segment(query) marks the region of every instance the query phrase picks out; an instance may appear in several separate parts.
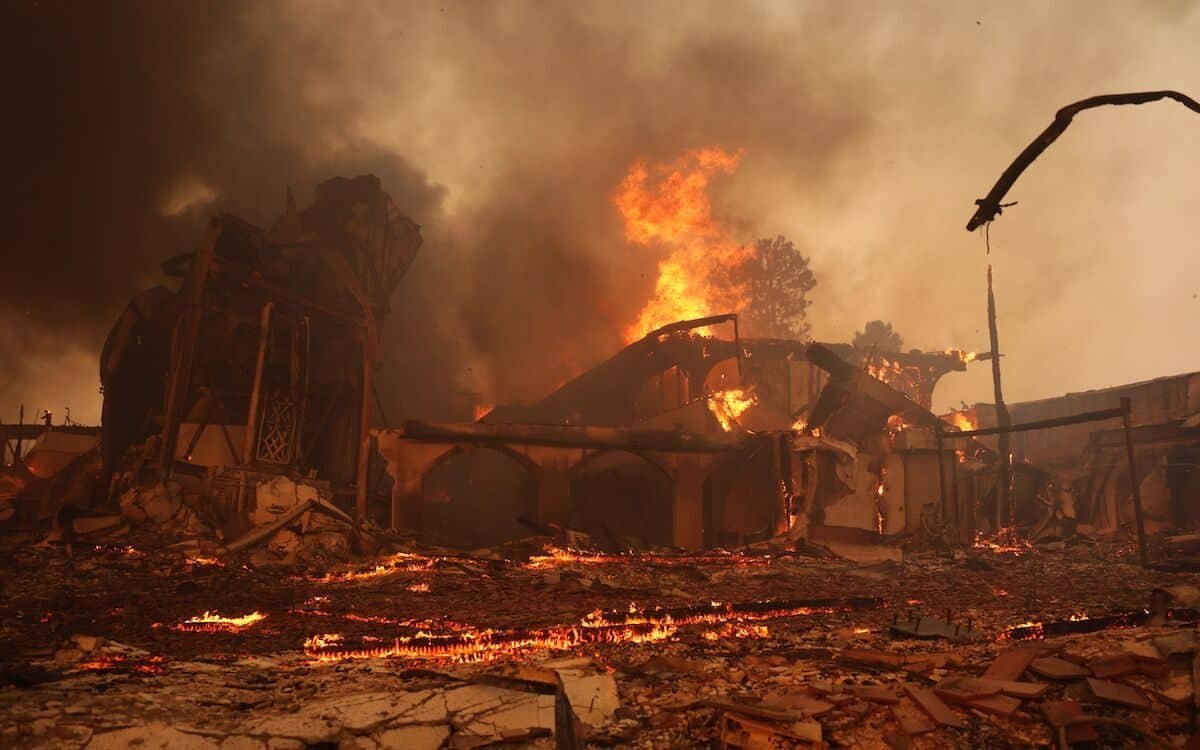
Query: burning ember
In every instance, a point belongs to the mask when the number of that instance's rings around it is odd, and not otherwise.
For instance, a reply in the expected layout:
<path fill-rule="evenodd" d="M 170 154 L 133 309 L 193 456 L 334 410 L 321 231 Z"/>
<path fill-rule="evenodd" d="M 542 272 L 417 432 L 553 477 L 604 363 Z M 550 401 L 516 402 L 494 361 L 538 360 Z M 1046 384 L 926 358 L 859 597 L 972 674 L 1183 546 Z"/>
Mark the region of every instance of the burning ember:
<path fill-rule="evenodd" d="M 981 531 L 977 534 L 973 544 L 973 549 L 989 550 L 996 553 L 1010 553 L 1018 556 L 1027 552 L 1031 549 L 1030 543 L 1026 540 L 1017 537 L 1014 529 L 1006 528 L 1001 530 L 995 536 L 990 539 L 985 538 Z"/>
<path fill-rule="evenodd" d="M 77 671 L 113 671 L 134 672 L 144 674 L 155 674 L 165 672 L 165 656 L 153 656 L 142 659 L 131 659 L 117 653 L 116 655 L 106 655 L 87 661 L 80 662 L 72 668 Z"/>
<path fill-rule="evenodd" d="M 721 426 L 724 431 L 729 432 L 737 425 L 739 417 L 752 406 L 758 403 L 757 395 L 750 389 L 728 389 L 710 394 L 707 399 L 708 407 Z"/>
<path fill-rule="evenodd" d="M 209 566 L 223 566 L 222 561 L 217 558 L 209 556 L 192 556 L 187 558 L 186 562 L 190 565 Z"/>
<path fill-rule="evenodd" d="M 567 548 L 547 547 L 544 555 L 531 556 L 525 566 L 531 569 L 549 568 L 569 564 L 625 564 L 634 563 L 642 565 L 686 565 L 727 563 L 739 566 L 769 566 L 773 558 L 768 555 L 752 556 L 728 553 L 714 553 L 698 555 L 644 553 L 610 554 L 592 552 Z"/>
<path fill-rule="evenodd" d="M 640 245 L 665 247 L 669 254 L 659 264 L 654 296 L 641 311 L 636 322 L 625 331 L 626 340 L 631 342 L 668 323 L 720 313 L 739 312 L 746 307 L 745 290 L 723 277 L 725 271 L 749 258 L 751 248 L 734 241 L 712 215 L 708 189 L 709 182 L 717 174 L 733 174 L 742 155 L 714 148 L 690 151 L 672 163 L 649 165 L 642 161 L 635 162 L 612 199 L 624 221 L 627 241 Z"/>
<path fill-rule="evenodd" d="M 437 562 L 437 558 L 423 556 L 411 553 L 400 552 L 391 555 L 371 568 L 328 573 L 319 577 L 309 578 L 310 581 L 318 583 L 335 583 L 352 581 L 367 580 L 402 572 L 418 572 L 431 569 Z"/>
<path fill-rule="evenodd" d="M 186 632 L 238 632 L 246 629 L 265 619 L 266 615 L 256 611 L 249 614 L 236 617 L 227 617 L 219 615 L 215 612 L 206 611 L 202 614 L 184 621 L 174 626 L 175 630 Z"/>

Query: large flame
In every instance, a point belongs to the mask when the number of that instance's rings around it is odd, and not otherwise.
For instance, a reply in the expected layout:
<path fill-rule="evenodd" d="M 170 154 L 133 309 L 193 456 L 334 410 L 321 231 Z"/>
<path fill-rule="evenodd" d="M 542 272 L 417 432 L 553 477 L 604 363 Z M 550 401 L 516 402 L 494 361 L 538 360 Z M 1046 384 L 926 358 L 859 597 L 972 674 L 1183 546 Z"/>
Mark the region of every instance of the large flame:
<path fill-rule="evenodd" d="M 659 264 L 654 296 L 641 311 L 636 322 L 625 330 L 625 339 L 631 342 L 668 323 L 716 314 L 741 311 L 746 307 L 745 289 L 726 278 L 720 278 L 722 270 L 736 266 L 750 256 L 752 248 L 734 241 L 712 215 L 708 186 L 714 174 L 732 174 L 737 168 L 742 152 L 732 153 L 714 148 L 689 151 L 675 161 L 651 165 L 641 161 L 636 162 L 618 188 L 613 200 L 624 221 L 627 241 L 641 245 L 666 247 L 668 254 Z"/>
<path fill-rule="evenodd" d="M 752 389 L 738 389 L 734 388 L 716 392 L 710 394 L 707 400 L 709 409 L 720 424 L 723 430 L 727 432 L 732 431 L 741 416 L 745 411 L 758 402 L 757 396 Z"/>

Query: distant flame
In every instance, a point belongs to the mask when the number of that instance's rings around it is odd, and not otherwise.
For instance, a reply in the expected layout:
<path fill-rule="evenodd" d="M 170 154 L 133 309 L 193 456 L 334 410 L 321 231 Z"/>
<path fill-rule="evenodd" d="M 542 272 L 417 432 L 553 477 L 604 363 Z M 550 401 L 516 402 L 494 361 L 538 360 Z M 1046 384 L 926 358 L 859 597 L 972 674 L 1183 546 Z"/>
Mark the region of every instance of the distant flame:
<path fill-rule="evenodd" d="M 758 403 L 757 395 L 750 389 L 739 389 L 735 388 L 713 393 L 708 396 L 708 407 L 725 432 L 732 431 L 741 415 L 752 406 Z"/>
<path fill-rule="evenodd" d="M 978 356 L 976 352 L 969 352 L 952 348 L 944 350 L 944 353 L 948 356 L 954 357 L 964 364 L 971 362 L 976 360 Z"/>
<path fill-rule="evenodd" d="M 953 411 L 946 415 L 941 416 L 943 420 L 956 427 L 961 431 L 972 431 L 979 428 L 978 420 L 973 411 L 974 410 L 963 410 Z"/>
<path fill-rule="evenodd" d="M 480 421 L 490 413 L 494 409 L 494 405 L 490 404 L 478 403 L 474 405 L 474 421 Z"/>
<path fill-rule="evenodd" d="M 708 189 L 710 180 L 717 174 L 732 174 L 737 168 L 742 152 L 732 153 L 713 148 L 689 151 L 673 162 L 648 165 L 643 161 L 636 162 L 619 186 L 612 200 L 624 220 L 627 241 L 643 246 L 656 245 L 666 248 L 669 254 L 659 264 L 654 296 L 641 311 L 636 322 L 625 330 L 625 339 L 631 342 L 668 323 L 716 314 L 741 311 L 746 307 L 745 289 L 720 277 L 720 271 L 737 265 L 749 257 L 752 248 L 734 241 L 712 215 Z"/>

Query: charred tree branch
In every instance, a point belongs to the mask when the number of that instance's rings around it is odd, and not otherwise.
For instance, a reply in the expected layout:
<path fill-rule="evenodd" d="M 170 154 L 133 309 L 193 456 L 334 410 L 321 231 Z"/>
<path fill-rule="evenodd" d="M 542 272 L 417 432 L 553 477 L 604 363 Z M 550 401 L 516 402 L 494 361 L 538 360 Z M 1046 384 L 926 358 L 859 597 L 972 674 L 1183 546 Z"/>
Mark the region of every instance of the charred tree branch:
<path fill-rule="evenodd" d="M 1063 107 L 1056 114 L 1054 119 L 1016 158 L 1002 174 L 986 196 L 975 201 L 977 208 L 966 226 L 968 231 L 973 231 L 983 224 L 991 221 L 1002 212 L 1002 200 L 1020 175 L 1064 132 L 1076 114 L 1085 110 L 1107 105 L 1139 105 L 1163 99 L 1172 99 L 1200 115 L 1200 103 L 1185 95 L 1171 90 L 1123 93 L 1094 96 Z"/>

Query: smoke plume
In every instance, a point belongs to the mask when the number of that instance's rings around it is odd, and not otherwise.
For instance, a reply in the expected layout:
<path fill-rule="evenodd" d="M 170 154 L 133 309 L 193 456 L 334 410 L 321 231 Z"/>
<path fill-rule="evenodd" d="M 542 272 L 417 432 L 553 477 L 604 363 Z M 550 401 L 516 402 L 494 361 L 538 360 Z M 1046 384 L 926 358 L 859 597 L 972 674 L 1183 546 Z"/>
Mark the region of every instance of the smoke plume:
<path fill-rule="evenodd" d="M 225 210 L 266 225 L 281 211 L 287 186 L 305 203 L 314 185 L 329 176 L 375 172 L 400 208 L 422 225 L 426 244 L 397 293 L 386 326 L 382 383 L 389 416 L 441 417 L 456 392 L 479 390 L 488 401 L 531 399 L 613 352 L 653 289 L 657 255 L 627 245 L 609 198 L 634 159 L 668 160 L 694 147 L 745 149 L 739 171 L 716 182 L 716 208 L 746 241 L 784 233 L 812 260 L 819 280 L 810 312 L 818 339 L 846 340 L 870 318 L 890 320 L 911 345 L 985 350 L 983 240 L 962 230 L 974 200 L 1059 106 L 1097 92 L 1172 87 L 1196 95 L 1200 12 L 1188 3 L 934 4 L 729 3 L 332 3 L 298 0 L 239 5 L 23 3 L 10 8 L 3 62 L 13 108 L 0 123 L 0 136 L 13 157 L 4 187 L 6 247 L 0 281 L 0 418 L 11 421 L 20 402 L 94 422 L 98 417 L 96 357 L 110 323 L 135 291 L 157 282 L 158 263 L 198 242 L 207 215 Z M 1172 326 L 1200 310 L 1191 282 L 1200 270 L 1188 214 L 1200 161 L 1200 122 L 1166 105 L 1086 114 L 1019 182 L 1010 197 L 1020 200 L 991 230 L 1008 396 L 1016 400 L 1200 368 L 1200 352 Z M 985 367 L 945 382 L 939 401 L 990 399 Z M 1127 355 L 1110 356 L 1118 339 Z"/>

